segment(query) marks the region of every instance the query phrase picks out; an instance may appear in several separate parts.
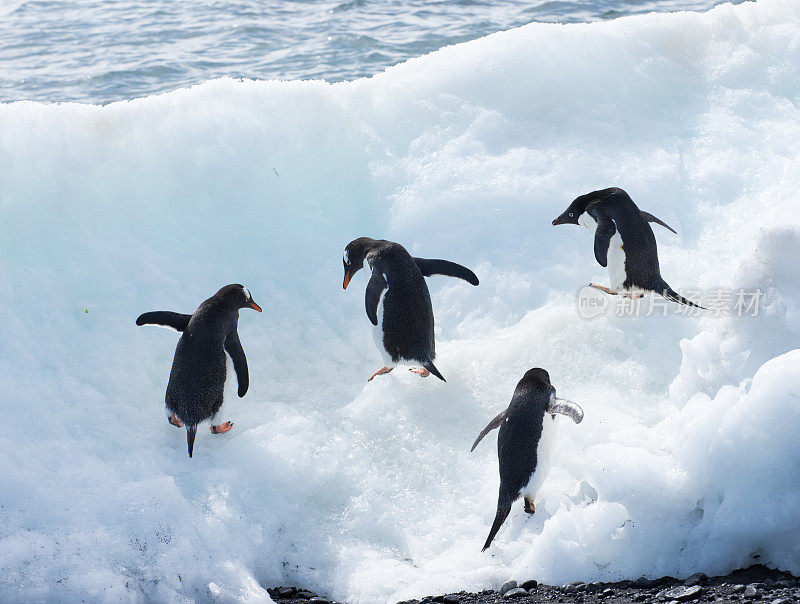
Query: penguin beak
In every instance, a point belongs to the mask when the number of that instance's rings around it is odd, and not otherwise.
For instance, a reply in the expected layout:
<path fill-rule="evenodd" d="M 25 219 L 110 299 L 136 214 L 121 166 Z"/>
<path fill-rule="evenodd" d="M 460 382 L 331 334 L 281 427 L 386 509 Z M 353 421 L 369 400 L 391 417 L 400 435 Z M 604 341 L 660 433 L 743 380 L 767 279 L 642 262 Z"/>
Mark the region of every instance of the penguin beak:
<path fill-rule="evenodd" d="M 565 223 L 562 217 L 560 216 L 558 217 L 552 221 L 552 225 L 555 226 Z"/>
<path fill-rule="evenodd" d="M 250 307 L 259 312 L 262 312 L 262 308 L 251 299 L 249 302 Z"/>
<path fill-rule="evenodd" d="M 347 288 L 350 282 L 352 276 L 349 272 L 345 272 L 343 284 L 343 290 Z"/>

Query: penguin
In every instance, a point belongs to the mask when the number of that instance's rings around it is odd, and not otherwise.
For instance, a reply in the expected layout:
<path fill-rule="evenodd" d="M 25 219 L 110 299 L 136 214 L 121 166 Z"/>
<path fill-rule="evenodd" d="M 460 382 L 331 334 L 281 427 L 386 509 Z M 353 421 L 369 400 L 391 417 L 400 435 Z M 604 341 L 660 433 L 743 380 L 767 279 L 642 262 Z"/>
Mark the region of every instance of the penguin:
<path fill-rule="evenodd" d="M 639 209 L 626 192 L 619 188 L 606 188 L 577 197 L 562 214 L 552 221 L 553 226 L 564 224 L 579 224 L 594 232 L 594 252 L 597 263 L 608 268 L 610 279 L 610 288 L 593 283 L 589 285 L 612 295 L 620 293 L 626 297 L 641 298 L 647 290 L 655 292 L 672 301 L 706 310 L 675 292 L 663 279 L 660 274 L 656 240 L 650 222 L 656 223 L 675 233 L 674 229 L 656 217 Z"/>
<path fill-rule="evenodd" d="M 524 510 L 530 514 L 535 513 L 534 499 L 549 471 L 550 456 L 555 441 L 557 424 L 556 413 L 570 417 L 576 424 L 583 420 L 583 410 L 576 404 L 565 399 L 557 398 L 547 371 L 541 368 L 534 368 L 527 371 L 517 385 L 508 408 L 492 420 L 480 433 L 472 446 L 472 452 L 488 433 L 499 427 L 497 448 L 498 452 L 500 483 L 496 514 L 482 551 L 488 548 L 510 512 L 513 503 L 520 497 L 524 497 Z"/>
<path fill-rule="evenodd" d="M 244 397 L 249 387 L 249 376 L 246 358 L 237 332 L 239 309 L 248 307 L 262 313 L 261 307 L 255 303 L 248 289 L 238 283 L 225 286 L 210 298 L 204 301 L 192 315 L 165 311 L 146 312 L 136 319 L 137 326 L 153 325 L 175 329 L 182 334 L 177 344 L 165 398 L 166 407 L 169 423 L 177 427 L 186 427 L 187 433 L 188 455 L 192 457 L 197 425 L 201 422 L 214 417 L 222 405 L 226 375 L 226 351 L 230 356 L 237 376 L 239 397 Z M 233 426 L 233 422 L 226 422 L 219 424 L 212 424 L 210 429 L 213 434 L 227 433 Z"/>
<path fill-rule="evenodd" d="M 442 380 L 446 381 L 433 363 L 435 358 L 434 319 L 430 296 L 424 277 L 442 275 L 460 278 L 475 286 L 479 284 L 477 276 L 466 267 L 446 260 L 416 258 L 411 256 L 403 246 L 394 242 L 361 237 L 352 241 L 346 246 L 343 257 L 344 273 L 343 289 L 347 288 L 353 275 L 366 264 L 370 273 L 365 295 L 366 313 L 374 327 L 373 333 L 376 344 L 383 357 L 384 365 L 367 380 L 391 372 L 398 362 L 409 362 L 418 364 L 422 367 L 409 369 L 422 377 L 432 374 Z"/>

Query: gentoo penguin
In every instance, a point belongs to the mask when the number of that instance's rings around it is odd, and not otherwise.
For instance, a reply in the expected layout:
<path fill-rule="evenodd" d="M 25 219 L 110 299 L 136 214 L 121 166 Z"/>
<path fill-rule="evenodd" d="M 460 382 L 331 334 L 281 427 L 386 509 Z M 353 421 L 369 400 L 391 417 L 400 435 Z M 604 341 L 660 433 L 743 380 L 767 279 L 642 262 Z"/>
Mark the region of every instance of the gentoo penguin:
<path fill-rule="evenodd" d="M 261 308 L 255 303 L 249 291 L 243 285 L 231 284 L 223 287 L 213 296 L 202 303 L 192 315 L 165 311 L 146 312 L 137 318 L 136 325 L 154 325 L 172 328 L 182 333 L 176 348 L 165 399 L 169 422 L 178 427 L 186 427 L 189 458 L 192 457 L 197 425 L 201 422 L 214 417 L 222 405 L 226 372 L 225 350 L 231 357 L 238 381 L 238 396 L 243 397 L 248 390 L 249 376 L 246 358 L 237 332 L 239 309 L 249 307 L 261 312 Z M 233 426 L 232 421 L 210 426 L 211 433 L 220 434 L 229 431 Z"/>
<path fill-rule="evenodd" d="M 524 496 L 524 510 L 532 515 L 535 511 L 534 499 L 549 470 L 549 462 L 556 435 L 556 414 L 564 414 L 579 424 L 583 418 L 583 410 L 571 401 L 557 398 L 547 371 L 540 368 L 534 368 L 527 371 L 516 387 L 510 405 L 487 425 L 479 435 L 472 446 L 472 452 L 487 433 L 499 427 L 498 440 L 498 449 L 500 484 L 496 515 L 482 552 L 488 548 L 510 511 L 512 505 L 520 496 Z"/>
<path fill-rule="evenodd" d="M 620 293 L 627 297 L 641 297 L 644 291 L 653 291 L 672 301 L 696 307 L 703 308 L 681 296 L 664 281 L 660 274 L 656 240 L 649 222 L 660 224 L 674 233 L 673 229 L 656 217 L 639 209 L 626 192 L 619 188 L 610 188 L 596 191 L 577 197 L 562 214 L 553 221 L 552 225 L 569 224 L 579 224 L 594 232 L 594 256 L 601 266 L 608 267 L 611 288 L 595 284 L 589 285 L 612 295 Z"/>
<path fill-rule="evenodd" d="M 476 286 L 480 283 L 477 277 L 469 268 L 445 260 L 414 258 L 399 243 L 362 237 L 350 242 L 346 247 L 343 258 L 344 270 L 343 288 L 346 289 L 353 275 L 368 263 L 370 274 L 365 296 L 366 313 L 373 325 L 376 344 L 384 359 L 384 366 L 373 374 L 368 381 L 375 377 L 390 372 L 399 361 L 418 363 L 423 367 L 409 369 L 424 378 L 431 374 L 445 381 L 435 366 L 434 317 L 429 293 L 424 277 L 434 275 L 444 275 L 460 278 Z"/>

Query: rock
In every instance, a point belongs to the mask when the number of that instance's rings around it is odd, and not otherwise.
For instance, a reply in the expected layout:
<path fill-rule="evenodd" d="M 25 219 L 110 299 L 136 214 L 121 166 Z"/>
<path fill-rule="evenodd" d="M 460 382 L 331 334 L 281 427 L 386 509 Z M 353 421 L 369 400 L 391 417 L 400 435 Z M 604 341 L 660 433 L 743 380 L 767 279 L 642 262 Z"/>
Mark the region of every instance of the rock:
<path fill-rule="evenodd" d="M 784 598 L 779 598 L 772 601 L 771 604 L 789 604 L 789 600 Z"/>
<path fill-rule="evenodd" d="M 522 597 L 528 595 L 527 590 L 520 588 L 514 588 L 509 590 L 503 594 L 503 598 L 511 599 L 513 598 Z"/>
<path fill-rule="evenodd" d="M 275 591 L 276 596 L 280 598 L 292 598 L 297 591 L 296 587 L 278 587 Z"/>
<path fill-rule="evenodd" d="M 587 587 L 585 583 L 580 582 L 575 585 L 576 590 L 579 592 L 584 592 L 586 591 Z"/>
<path fill-rule="evenodd" d="M 647 594 L 642 593 L 635 595 L 632 600 L 639 602 L 644 601 L 649 599 L 649 595 Z"/>
<path fill-rule="evenodd" d="M 518 587 L 517 581 L 513 580 L 509 580 L 504 583 L 500 586 L 499 593 L 502 595 L 504 595 L 509 591 Z"/>
<path fill-rule="evenodd" d="M 687 586 L 703 585 L 708 582 L 708 577 L 705 573 L 699 572 L 691 575 L 684 581 L 684 585 Z"/>
<path fill-rule="evenodd" d="M 760 598 L 760 592 L 755 586 L 751 584 L 746 587 L 743 593 L 743 597 L 747 598 L 756 599 Z"/>
<path fill-rule="evenodd" d="M 459 596 L 458 596 L 454 594 L 449 594 L 451 595 L 445 595 L 442 600 L 443 604 L 459 604 L 460 600 Z"/>
<path fill-rule="evenodd" d="M 317 594 L 314 593 L 306 590 L 296 591 L 295 597 L 305 599 L 307 600 L 313 598 L 317 597 Z"/>
<path fill-rule="evenodd" d="M 330 600 L 320 597 L 313 597 L 308 600 L 308 604 L 331 604 Z"/>
<path fill-rule="evenodd" d="M 576 593 L 577 589 L 574 585 L 570 584 L 566 584 L 561 587 L 561 591 L 565 593 Z"/>
<path fill-rule="evenodd" d="M 601 592 L 603 596 L 607 596 L 606 597 L 613 595 L 615 593 L 613 589 L 609 588 L 606 588 Z"/>
<path fill-rule="evenodd" d="M 658 594 L 666 599 L 673 600 L 680 602 L 685 602 L 699 598 L 703 591 L 701 587 L 697 586 L 693 586 L 689 587 L 685 586 L 673 587 Z"/>
<path fill-rule="evenodd" d="M 535 589 L 538 585 L 538 582 L 535 580 L 529 580 L 520 584 L 520 587 L 527 590 Z"/>
<path fill-rule="evenodd" d="M 734 594 L 740 593 L 742 592 L 746 589 L 745 585 L 739 584 L 732 586 L 731 593 Z"/>
<path fill-rule="evenodd" d="M 633 587 L 647 588 L 655 586 L 655 581 L 642 576 L 632 582 Z"/>

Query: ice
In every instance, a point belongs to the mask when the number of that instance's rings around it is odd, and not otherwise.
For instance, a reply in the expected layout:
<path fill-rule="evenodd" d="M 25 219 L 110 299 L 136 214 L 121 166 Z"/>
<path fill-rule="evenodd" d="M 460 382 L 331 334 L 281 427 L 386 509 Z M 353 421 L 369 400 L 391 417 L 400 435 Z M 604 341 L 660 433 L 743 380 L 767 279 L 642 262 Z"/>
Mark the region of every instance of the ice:
<path fill-rule="evenodd" d="M 724 572 L 755 561 L 800 573 L 800 415 L 799 214 L 800 166 L 800 7 L 796 2 L 766 0 L 697 13 L 654 14 L 593 24 L 531 25 L 449 48 L 350 83 L 214 80 L 187 90 L 103 106 L 21 103 L 0 105 L 0 314 L 3 429 L 0 433 L 0 587 L 4 600 L 269 600 L 264 588 L 293 583 L 348 602 L 373 602 L 500 585 L 507 578 L 560 582 Z M 762 289 L 765 301 L 758 316 L 577 317 L 576 294 L 588 281 L 606 282 L 585 229 L 550 224 L 579 193 L 619 185 L 642 207 L 676 228 L 678 236 L 656 226 L 663 277 L 676 289 Z M 221 419 L 236 421 L 231 433 L 214 437 L 201 425 L 192 461 L 187 458 L 184 434 L 164 421 L 163 398 L 177 333 L 135 327 L 138 314 L 158 309 L 188 312 L 226 283 L 244 283 L 265 313 L 242 311 L 238 330 L 250 365 L 250 391 L 239 400 L 231 377 Z M 480 287 L 438 276 L 429 280 L 437 323 L 437 362 L 447 384 L 399 370 L 365 383 L 381 363 L 363 307 L 363 277 L 343 292 L 341 259 L 345 244 L 361 234 L 401 241 L 414 255 L 450 259 L 476 269 Z M 487 553 L 479 552 L 493 518 L 498 484 L 494 434 L 469 454 L 474 437 L 509 401 L 518 378 L 533 365 L 547 368 L 559 395 L 576 401 L 586 413 L 580 426 L 562 418 L 551 473 L 529 518 L 518 503 Z"/>

